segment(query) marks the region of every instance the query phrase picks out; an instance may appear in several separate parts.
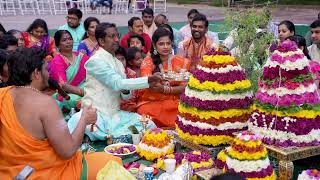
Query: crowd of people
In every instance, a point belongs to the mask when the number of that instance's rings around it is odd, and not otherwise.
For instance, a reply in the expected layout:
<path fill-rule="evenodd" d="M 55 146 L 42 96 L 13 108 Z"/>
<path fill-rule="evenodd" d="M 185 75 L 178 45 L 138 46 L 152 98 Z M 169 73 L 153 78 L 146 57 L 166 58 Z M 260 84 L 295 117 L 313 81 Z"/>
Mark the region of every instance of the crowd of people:
<path fill-rule="evenodd" d="M 0 155 L 0 177 L 14 178 L 27 164 L 37 170 L 30 177 L 46 179 L 79 179 L 85 177 L 95 179 L 96 172 L 109 160 L 115 160 L 120 163 L 121 159 L 98 153 L 83 155 L 77 151 L 82 142 L 85 134 L 91 141 L 102 140 L 112 137 L 114 142 L 126 142 L 130 133 L 129 126 L 135 126 L 140 132 L 143 128 L 140 121 L 142 114 L 151 117 L 148 123 L 148 129 L 156 126 L 173 128 L 178 111 L 179 95 L 184 92 L 186 82 L 176 82 L 172 83 L 164 82 L 162 74 L 173 72 L 179 73 L 194 70 L 204 54 L 208 51 L 217 47 L 221 44 L 229 48 L 235 47 L 234 37 L 236 33 L 231 33 L 224 42 L 220 42 L 217 33 L 208 30 L 209 23 L 206 16 L 194 8 L 187 13 L 188 23 L 179 30 L 170 26 L 167 17 L 163 14 L 154 15 L 152 8 L 143 9 L 141 17 L 133 17 L 128 20 L 128 33 L 121 37 L 115 24 L 102 22 L 94 17 L 88 17 L 82 23 L 82 12 L 78 9 L 72 8 L 68 10 L 65 24 L 58 28 L 53 37 L 50 37 L 47 24 L 43 19 L 37 19 L 23 32 L 14 29 L 7 31 L 0 25 L 0 137 Z M 312 43 L 307 47 L 306 39 L 302 36 L 295 34 L 295 25 L 287 20 L 280 22 L 274 43 L 270 45 L 269 51 L 273 51 L 277 45 L 287 39 L 295 41 L 309 59 L 320 61 L 320 18 L 311 23 L 308 37 Z M 55 91 L 51 91 L 48 82 L 52 78 L 68 94 L 68 98 Z M 78 112 L 70 115 L 74 108 Z M 271 29 L 265 30 L 274 33 Z"/>

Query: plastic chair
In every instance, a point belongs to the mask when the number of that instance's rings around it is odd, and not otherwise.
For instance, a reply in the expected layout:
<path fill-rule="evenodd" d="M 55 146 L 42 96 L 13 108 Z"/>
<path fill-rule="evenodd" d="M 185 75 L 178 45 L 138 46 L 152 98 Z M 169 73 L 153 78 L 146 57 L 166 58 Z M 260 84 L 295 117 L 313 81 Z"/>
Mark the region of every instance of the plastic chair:
<path fill-rule="evenodd" d="M 47 14 L 45 13 L 49 12 L 51 16 L 53 13 L 53 9 L 51 0 L 38 0 L 38 5 L 39 9 L 38 10 L 38 14 Z"/>
<path fill-rule="evenodd" d="M 115 9 L 114 11 L 116 15 L 118 13 L 123 13 L 128 14 L 129 8 L 129 0 L 116 0 L 114 3 Z"/>
<path fill-rule="evenodd" d="M 153 7 L 154 13 L 157 12 L 159 11 L 157 10 L 163 10 L 159 12 L 165 12 L 167 11 L 166 0 L 154 0 L 153 3 Z"/>
<path fill-rule="evenodd" d="M 39 9 L 38 2 L 37 0 L 20 0 L 20 2 L 21 14 L 23 15 L 27 13 L 31 13 L 35 15 L 36 15 Z"/>
<path fill-rule="evenodd" d="M 58 13 L 67 14 L 68 7 L 67 5 L 67 1 L 63 0 L 52 0 L 53 6 L 53 11 L 55 15 L 60 14 Z"/>
<path fill-rule="evenodd" d="M 11 14 L 16 15 L 15 6 L 14 1 L 12 0 L 0 0 L 0 15 L 4 15 Z"/>
<path fill-rule="evenodd" d="M 133 9 L 133 13 L 135 13 L 139 11 L 141 11 L 145 9 L 147 5 L 147 0 L 133 0 L 132 3 Z"/>

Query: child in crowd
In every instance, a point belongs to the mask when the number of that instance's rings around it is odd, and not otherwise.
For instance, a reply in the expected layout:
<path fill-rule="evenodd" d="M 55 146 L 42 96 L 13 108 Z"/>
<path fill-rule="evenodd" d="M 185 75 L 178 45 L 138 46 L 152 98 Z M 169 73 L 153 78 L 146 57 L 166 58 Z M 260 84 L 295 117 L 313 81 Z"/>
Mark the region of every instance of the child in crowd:
<path fill-rule="evenodd" d="M 127 52 L 126 54 L 126 49 L 121 46 L 120 45 L 118 49 L 115 53 L 115 55 L 118 60 L 123 64 L 124 68 L 126 68 L 126 56 Z"/>
<path fill-rule="evenodd" d="M 128 47 L 137 47 L 142 53 L 142 58 L 145 58 L 146 56 L 147 55 L 143 53 L 142 50 L 144 48 L 145 44 L 143 37 L 139 35 L 131 35 L 128 39 L 127 41 Z"/>
<path fill-rule="evenodd" d="M 142 61 L 142 54 L 141 50 L 137 47 L 129 47 L 127 50 L 126 62 L 126 66 L 125 70 L 126 72 L 127 78 L 136 78 L 140 77 L 140 68 Z M 133 91 L 132 92 L 132 96 L 127 100 L 122 100 L 120 107 L 121 109 L 122 110 L 134 112 L 136 112 L 138 99 L 141 93 L 141 91 L 137 90 Z"/>
<path fill-rule="evenodd" d="M 128 78 L 135 78 L 140 77 L 140 67 L 143 59 L 141 50 L 137 47 L 131 47 L 127 49 L 126 63 L 127 67 L 126 70 L 128 74 L 127 75 Z"/>

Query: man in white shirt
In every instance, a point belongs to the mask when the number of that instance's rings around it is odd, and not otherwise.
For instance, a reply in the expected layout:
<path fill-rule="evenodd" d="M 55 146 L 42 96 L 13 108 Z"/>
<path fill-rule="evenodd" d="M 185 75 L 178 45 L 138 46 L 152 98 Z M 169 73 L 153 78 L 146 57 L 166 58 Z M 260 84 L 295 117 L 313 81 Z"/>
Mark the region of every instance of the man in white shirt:
<path fill-rule="evenodd" d="M 310 25 L 311 31 L 311 38 L 313 43 L 312 45 L 308 47 L 309 54 L 312 60 L 316 60 L 316 61 L 320 62 L 320 20 L 316 20 Z"/>

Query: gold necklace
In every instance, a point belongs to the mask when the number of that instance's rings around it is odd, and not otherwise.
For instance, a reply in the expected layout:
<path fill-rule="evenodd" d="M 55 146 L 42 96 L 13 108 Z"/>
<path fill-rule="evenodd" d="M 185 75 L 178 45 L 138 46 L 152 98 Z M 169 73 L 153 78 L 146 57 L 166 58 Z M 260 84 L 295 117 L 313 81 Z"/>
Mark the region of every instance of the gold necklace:
<path fill-rule="evenodd" d="M 42 92 L 37 89 L 31 86 L 17 86 L 15 87 L 21 88 L 30 89 L 39 93 L 40 93 Z"/>
<path fill-rule="evenodd" d="M 65 61 L 70 64 L 72 64 L 73 64 L 74 56 L 73 52 L 72 54 L 72 58 L 71 56 L 72 60 L 70 62 L 70 59 L 65 56 L 61 53 L 60 54 Z M 72 63 L 71 63 L 71 62 L 72 62 Z"/>

